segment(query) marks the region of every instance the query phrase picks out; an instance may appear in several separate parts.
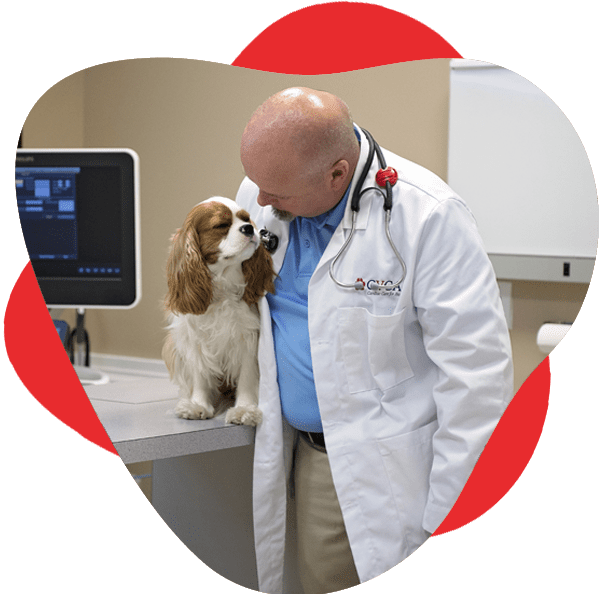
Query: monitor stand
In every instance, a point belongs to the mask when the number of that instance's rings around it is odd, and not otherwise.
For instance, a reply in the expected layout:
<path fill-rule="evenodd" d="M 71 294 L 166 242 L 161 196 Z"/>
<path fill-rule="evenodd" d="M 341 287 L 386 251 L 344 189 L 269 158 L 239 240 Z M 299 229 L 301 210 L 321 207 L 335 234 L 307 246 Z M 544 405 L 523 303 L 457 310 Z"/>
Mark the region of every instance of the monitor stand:
<path fill-rule="evenodd" d="M 79 308 L 77 311 L 77 319 L 76 328 L 71 332 L 72 348 L 72 362 L 75 370 L 82 385 L 96 385 L 107 384 L 110 380 L 107 374 L 90 366 L 89 352 L 89 336 L 84 326 L 85 309 Z"/>

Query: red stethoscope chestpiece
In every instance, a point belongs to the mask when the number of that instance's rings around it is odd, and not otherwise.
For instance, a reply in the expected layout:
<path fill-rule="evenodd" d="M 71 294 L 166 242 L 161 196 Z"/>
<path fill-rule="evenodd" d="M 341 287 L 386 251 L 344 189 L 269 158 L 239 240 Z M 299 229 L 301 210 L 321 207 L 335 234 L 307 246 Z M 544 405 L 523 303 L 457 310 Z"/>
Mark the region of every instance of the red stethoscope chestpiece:
<path fill-rule="evenodd" d="M 376 177 L 376 182 L 379 186 L 383 188 L 386 186 L 386 182 L 389 182 L 391 186 L 394 186 L 398 179 L 398 175 L 396 170 L 390 166 L 385 169 L 381 169 L 377 172 Z"/>

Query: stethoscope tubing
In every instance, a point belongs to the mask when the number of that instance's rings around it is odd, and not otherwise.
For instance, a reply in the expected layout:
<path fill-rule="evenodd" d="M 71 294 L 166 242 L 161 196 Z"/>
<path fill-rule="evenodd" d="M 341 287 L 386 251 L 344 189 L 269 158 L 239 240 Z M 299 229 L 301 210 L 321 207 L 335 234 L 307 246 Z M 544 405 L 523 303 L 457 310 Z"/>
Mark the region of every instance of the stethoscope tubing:
<path fill-rule="evenodd" d="M 347 239 L 329 266 L 329 274 L 334 283 L 343 288 L 350 289 L 363 289 L 362 282 L 343 283 L 334 276 L 333 270 L 336 264 L 349 246 L 355 232 L 361 197 L 368 191 L 373 190 L 378 192 L 384 197 L 385 223 L 385 231 L 387 239 L 395 255 L 402 267 L 402 276 L 398 281 L 389 285 L 371 284 L 371 288 L 379 290 L 390 291 L 399 287 L 406 277 L 406 265 L 392 239 L 389 227 L 392 207 L 392 187 L 388 180 L 385 185 L 385 193 L 380 187 L 374 187 L 361 188 L 372 165 L 375 152 L 381 169 L 386 169 L 386 163 L 381 149 L 369 132 L 362 129 L 369 143 L 367 159 L 357 183 L 351 199 L 352 219 L 351 229 Z"/>

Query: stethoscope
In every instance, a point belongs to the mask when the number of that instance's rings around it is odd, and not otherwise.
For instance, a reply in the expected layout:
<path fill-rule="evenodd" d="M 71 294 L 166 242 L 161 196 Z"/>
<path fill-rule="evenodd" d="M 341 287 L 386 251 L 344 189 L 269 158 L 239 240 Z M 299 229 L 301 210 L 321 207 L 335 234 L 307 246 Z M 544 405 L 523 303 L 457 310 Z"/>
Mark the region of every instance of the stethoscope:
<path fill-rule="evenodd" d="M 348 248 L 355 232 L 358 213 L 360 209 L 360 200 L 365 193 L 371 190 L 378 192 L 383 196 L 384 202 L 383 207 L 385 211 L 385 232 L 389 243 L 396 257 L 401 264 L 403 273 L 400 279 L 396 283 L 381 285 L 376 282 L 370 282 L 369 289 L 390 291 L 398 287 L 406 277 L 406 268 L 405 263 L 395 245 L 390 234 L 389 225 L 392 207 L 392 188 L 397 181 L 398 177 L 396 170 L 387 166 L 381 148 L 368 131 L 361 129 L 368 141 L 369 147 L 366 163 L 357 182 L 351 198 L 352 222 L 349 236 L 329 266 L 329 275 L 336 285 L 343 288 L 359 290 L 364 288 L 363 282 L 359 281 L 352 283 L 343 283 L 335 277 L 333 270 L 339 260 Z M 272 253 L 278 248 L 278 237 L 270 231 L 263 229 L 260 233 L 264 244 L 268 251 Z M 372 165 L 376 153 L 379 164 L 379 169 L 375 178 L 377 185 L 363 188 L 363 185 Z"/>

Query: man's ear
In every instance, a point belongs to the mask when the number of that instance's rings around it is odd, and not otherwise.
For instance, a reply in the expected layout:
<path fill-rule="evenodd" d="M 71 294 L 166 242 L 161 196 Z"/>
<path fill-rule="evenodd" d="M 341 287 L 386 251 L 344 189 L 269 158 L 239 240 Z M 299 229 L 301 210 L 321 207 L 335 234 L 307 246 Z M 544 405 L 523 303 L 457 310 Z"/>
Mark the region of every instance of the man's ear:
<path fill-rule="evenodd" d="M 346 184 L 347 180 L 350 170 L 349 162 L 345 159 L 341 159 L 335 163 L 329 171 L 328 179 L 332 190 L 339 190 Z"/>

